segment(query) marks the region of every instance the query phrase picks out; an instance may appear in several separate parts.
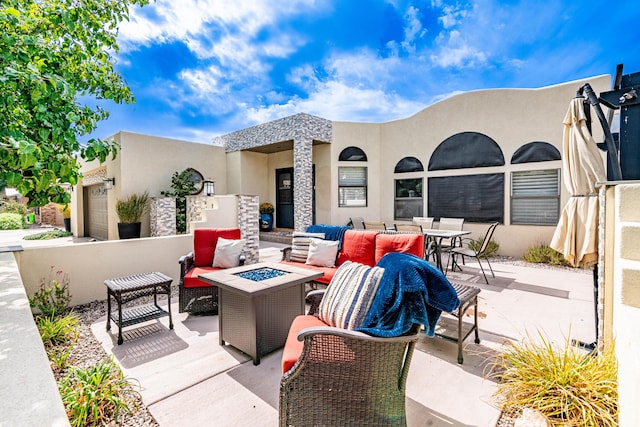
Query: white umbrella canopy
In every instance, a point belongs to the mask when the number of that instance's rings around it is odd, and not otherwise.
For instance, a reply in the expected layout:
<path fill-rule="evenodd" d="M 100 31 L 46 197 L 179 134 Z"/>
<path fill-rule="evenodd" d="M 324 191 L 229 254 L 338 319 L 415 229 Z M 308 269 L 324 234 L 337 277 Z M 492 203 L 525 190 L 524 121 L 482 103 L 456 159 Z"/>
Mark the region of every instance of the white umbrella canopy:
<path fill-rule="evenodd" d="M 596 183 L 605 181 L 607 176 L 602 156 L 587 126 L 587 119 L 582 98 L 574 98 L 571 102 L 567 113 L 564 119 L 563 157 L 563 182 L 571 196 L 564 208 L 550 244 L 552 248 L 563 254 L 566 259 L 575 267 L 591 267 L 597 263 L 598 257 L 598 226 L 599 204 Z"/>

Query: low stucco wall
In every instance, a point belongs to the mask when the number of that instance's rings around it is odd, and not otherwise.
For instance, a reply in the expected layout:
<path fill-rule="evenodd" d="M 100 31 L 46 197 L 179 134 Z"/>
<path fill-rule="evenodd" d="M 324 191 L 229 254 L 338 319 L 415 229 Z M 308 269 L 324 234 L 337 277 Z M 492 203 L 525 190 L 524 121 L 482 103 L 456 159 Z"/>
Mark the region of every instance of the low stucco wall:
<path fill-rule="evenodd" d="M 69 422 L 59 394 L 46 352 L 33 318 L 25 290 L 21 281 L 16 261 L 12 252 L 0 253 L 0 344 L 0 377 L 3 383 L 0 389 L 0 401 L 2 405 L 0 420 L 0 425 L 13 426 L 69 426 Z"/>
<path fill-rule="evenodd" d="M 63 246 L 28 248 L 15 254 L 22 281 L 28 295 L 32 296 L 37 290 L 41 279 L 49 276 L 51 269 L 61 270 L 69 275 L 70 282 L 71 306 L 106 299 L 105 279 L 152 271 L 159 271 L 173 278 L 175 284 L 179 279 L 179 267 L 178 260 L 180 256 L 192 251 L 193 243 L 193 235 L 173 236 L 70 244 Z"/>

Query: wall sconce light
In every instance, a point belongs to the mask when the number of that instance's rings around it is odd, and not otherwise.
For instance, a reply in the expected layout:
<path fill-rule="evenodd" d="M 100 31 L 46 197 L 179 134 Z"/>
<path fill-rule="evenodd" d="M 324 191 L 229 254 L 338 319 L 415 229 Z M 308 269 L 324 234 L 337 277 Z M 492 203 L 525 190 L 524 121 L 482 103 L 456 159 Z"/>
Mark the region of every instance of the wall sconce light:
<path fill-rule="evenodd" d="M 203 183 L 203 191 L 206 196 L 214 196 L 215 194 L 214 181 L 212 180 L 204 180 Z"/>
<path fill-rule="evenodd" d="M 113 178 L 103 178 L 104 186 L 106 190 L 111 190 L 115 184 L 115 177 Z"/>

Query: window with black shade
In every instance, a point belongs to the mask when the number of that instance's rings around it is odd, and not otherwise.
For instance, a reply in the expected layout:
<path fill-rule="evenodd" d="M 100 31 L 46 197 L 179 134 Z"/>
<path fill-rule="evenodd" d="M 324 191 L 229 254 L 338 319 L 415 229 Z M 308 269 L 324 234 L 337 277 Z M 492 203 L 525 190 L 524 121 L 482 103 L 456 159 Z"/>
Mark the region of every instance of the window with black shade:
<path fill-rule="evenodd" d="M 423 178 L 416 178 L 414 179 L 399 179 L 395 180 L 394 214 L 394 219 L 399 220 L 411 220 L 414 216 L 423 217 Z"/>
<path fill-rule="evenodd" d="M 338 161 L 367 161 L 367 157 L 364 151 L 358 147 L 350 146 L 341 151 Z"/>
<path fill-rule="evenodd" d="M 560 209 L 560 169 L 551 169 L 549 170 L 525 171 L 512 172 L 511 177 L 511 224 L 539 225 L 556 225 L 559 219 Z"/>
<path fill-rule="evenodd" d="M 486 223 L 496 221 L 504 223 L 504 173 L 485 174 L 439 177 L 428 177 L 428 216 L 437 218 L 444 217 L 464 218 L 466 222 Z"/>
<path fill-rule="evenodd" d="M 348 167 L 338 167 L 338 171 L 339 177 L 338 182 L 339 186 L 338 190 L 339 200 L 339 207 L 367 207 L 367 167 L 350 166 Z"/>

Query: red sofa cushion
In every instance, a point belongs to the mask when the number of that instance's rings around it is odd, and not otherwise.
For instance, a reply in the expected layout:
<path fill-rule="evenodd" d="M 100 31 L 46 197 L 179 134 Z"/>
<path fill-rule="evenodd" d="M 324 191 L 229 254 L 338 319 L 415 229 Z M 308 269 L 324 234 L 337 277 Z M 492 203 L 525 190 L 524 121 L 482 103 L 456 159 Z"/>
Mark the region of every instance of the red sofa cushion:
<path fill-rule="evenodd" d="M 343 239 L 342 249 L 338 256 L 338 261 L 336 265 L 338 266 L 348 260 L 370 266 L 374 266 L 376 261 L 374 256 L 375 254 L 375 243 L 376 237 L 379 233 L 378 231 L 368 230 L 370 231 L 354 230 L 346 230 Z"/>
<path fill-rule="evenodd" d="M 286 342 L 284 347 L 282 359 L 282 370 L 283 374 L 289 370 L 297 361 L 302 353 L 304 345 L 304 342 L 297 339 L 298 334 L 302 329 L 310 327 L 328 326 L 317 317 L 309 315 L 300 315 L 295 318 L 291 325 Z"/>
<path fill-rule="evenodd" d="M 281 263 L 288 264 L 293 266 L 311 269 L 318 271 L 322 271 L 325 275 L 319 278 L 313 280 L 321 283 L 329 284 L 334 275 L 338 268 L 332 267 L 323 267 L 306 264 L 295 261 L 281 261 Z"/>
<path fill-rule="evenodd" d="M 183 279 L 183 284 L 185 288 L 205 287 L 212 286 L 216 286 L 209 283 L 202 281 L 198 279 L 198 275 L 219 270 L 221 268 L 207 267 L 194 267 L 186 273 Z"/>
<path fill-rule="evenodd" d="M 213 259 L 218 238 L 221 237 L 228 239 L 236 240 L 241 238 L 241 233 L 239 228 L 222 228 L 216 229 L 206 228 L 204 229 L 198 229 L 194 230 L 194 267 L 200 267 L 211 266 L 213 262 Z"/>
<path fill-rule="evenodd" d="M 375 247 L 375 265 L 385 255 L 390 252 L 398 252 L 409 253 L 423 258 L 424 254 L 424 236 L 421 234 L 412 234 L 408 233 L 390 234 L 381 233 L 376 236 Z"/>

